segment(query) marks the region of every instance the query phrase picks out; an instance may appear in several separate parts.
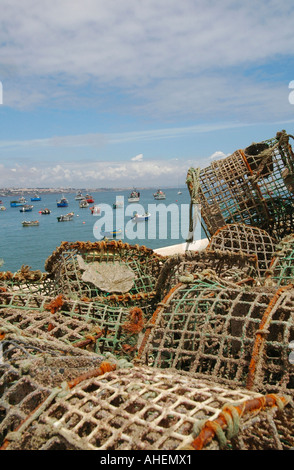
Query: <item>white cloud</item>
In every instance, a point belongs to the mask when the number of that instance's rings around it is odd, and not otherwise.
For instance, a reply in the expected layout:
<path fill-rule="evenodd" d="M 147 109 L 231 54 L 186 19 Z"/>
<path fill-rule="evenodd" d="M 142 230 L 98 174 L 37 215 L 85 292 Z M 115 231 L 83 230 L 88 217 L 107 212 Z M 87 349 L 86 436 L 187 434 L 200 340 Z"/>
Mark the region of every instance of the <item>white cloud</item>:
<path fill-rule="evenodd" d="M 143 159 L 143 154 L 139 154 L 134 157 L 130 159 L 133 161 L 142 161 Z"/>
<path fill-rule="evenodd" d="M 221 151 L 217 151 L 213 153 L 209 158 L 209 159 L 214 160 L 212 159 L 216 160 L 226 158 L 228 155 L 224 153 Z"/>
<path fill-rule="evenodd" d="M 265 0 L 244 2 L 233 0 L 218 1 L 190 0 L 183 2 L 176 0 L 150 0 L 144 3 L 133 0 L 118 1 L 88 0 L 43 0 L 39 2 L 32 0 L 2 0 L 1 6 L 0 57 L 0 69 L 6 105 L 22 107 L 45 103 L 50 106 L 73 106 L 77 103 L 82 103 L 86 106 L 104 106 L 116 108 L 115 95 L 119 95 L 129 99 L 118 100 L 117 109 L 125 105 L 125 111 L 131 107 L 138 113 L 154 116 L 163 115 L 170 118 L 179 115 L 208 116 L 225 108 L 227 114 L 233 109 L 243 117 L 249 107 L 252 116 L 256 108 L 264 116 L 282 112 L 289 103 L 283 105 L 281 100 L 284 87 L 286 95 L 288 84 L 279 78 L 274 85 L 266 84 L 273 74 L 266 74 L 264 78 L 259 70 L 270 60 L 282 57 L 293 56 L 293 0 Z M 251 66 L 256 67 L 255 73 L 244 74 Z"/>

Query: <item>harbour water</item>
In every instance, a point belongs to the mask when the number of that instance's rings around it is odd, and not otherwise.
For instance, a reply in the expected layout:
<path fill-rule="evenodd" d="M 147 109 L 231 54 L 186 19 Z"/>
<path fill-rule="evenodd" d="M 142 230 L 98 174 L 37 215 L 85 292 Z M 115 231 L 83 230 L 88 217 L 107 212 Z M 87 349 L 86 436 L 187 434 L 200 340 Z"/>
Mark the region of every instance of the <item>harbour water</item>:
<path fill-rule="evenodd" d="M 90 241 L 94 242 L 99 239 L 94 231 L 94 224 L 101 226 L 102 218 L 108 224 L 105 211 L 99 216 L 92 215 L 90 209 L 94 204 L 111 209 L 118 196 L 124 196 L 124 208 L 112 210 L 114 229 L 124 228 L 122 241 L 132 244 L 144 245 L 149 248 L 156 249 L 185 242 L 189 228 L 188 211 L 190 200 L 190 196 L 187 188 L 181 188 L 182 194 L 178 194 L 178 188 L 163 189 L 167 199 L 156 201 L 153 196 L 154 189 L 141 189 L 139 206 L 128 203 L 129 190 L 121 191 L 106 191 L 92 192 L 95 204 L 90 203 L 88 208 L 79 208 L 79 201 L 75 199 L 76 193 L 41 193 L 41 201 L 30 201 L 34 194 L 25 194 L 26 202 L 34 206 L 31 212 L 20 212 L 20 207 L 10 207 L 10 202 L 18 197 L 1 197 L 2 203 L 7 209 L 0 212 L 0 257 L 4 262 L 0 270 L 15 272 L 23 265 L 27 265 L 34 269 L 44 270 L 44 264 L 48 256 L 64 241 L 72 242 L 77 241 Z M 130 225 L 131 211 L 149 210 L 151 214 L 150 219 L 136 228 Z M 56 217 L 69 212 L 74 212 L 74 217 L 72 221 L 58 222 Z M 24 220 L 39 220 L 39 226 L 25 227 L 21 226 Z M 63 194 L 68 199 L 68 207 L 57 207 L 57 202 Z M 43 215 L 38 212 L 45 208 L 51 209 L 50 215 Z M 178 218 L 172 219 L 172 212 L 177 216 L 178 210 Z M 206 237 L 202 232 L 201 237 Z M 116 221 L 120 223 L 116 227 Z M 162 212 L 158 209 L 162 207 Z"/>

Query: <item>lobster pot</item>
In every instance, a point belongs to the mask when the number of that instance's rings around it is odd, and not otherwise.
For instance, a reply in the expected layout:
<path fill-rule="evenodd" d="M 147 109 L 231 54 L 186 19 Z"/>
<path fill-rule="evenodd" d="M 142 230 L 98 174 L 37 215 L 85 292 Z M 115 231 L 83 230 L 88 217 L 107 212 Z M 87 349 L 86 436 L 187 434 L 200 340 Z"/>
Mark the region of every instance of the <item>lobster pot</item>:
<path fill-rule="evenodd" d="M 191 251 L 187 251 L 183 254 L 169 257 L 163 266 L 155 286 L 155 290 L 158 298 L 162 299 L 170 290 L 174 286 L 180 281 L 184 282 L 192 277 L 192 281 L 195 278 L 202 279 L 214 277 L 232 283 L 244 282 L 249 278 L 256 277 L 257 273 L 257 258 L 256 254 L 252 252 L 248 254 L 242 252 L 241 249 L 236 252 L 226 249 L 207 249 L 199 252 Z"/>
<path fill-rule="evenodd" d="M 142 308 L 130 306 L 112 306 L 108 304 L 67 300 L 61 295 L 54 298 L 40 296 L 35 294 L 26 294 L 18 291 L 14 292 L 3 292 L 0 296 L 0 318 L 16 328 L 24 334 L 52 343 L 56 340 L 60 343 L 84 350 L 92 351 L 98 354 L 109 353 L 119 358 L 124 358 L 128 360 L 133 357 L 137 350 L 137 344 L 147 321 Z"/>
<path fill-rule="evenodd" d="M 283 421 L 283 426 L 278 427 L 282 418 L 290 416 L 291 410 L 286 397 L 278 395 L 265 396 L 239 388 L 233 389 L 197 379 L 193 376 L 173 371 L 166 371 L 145 367 L 135 367 L 131 369 L 119 369 L 82 381 L 70 390 L 66 391 L 43 403 L 42 411 L 23 423 L 21 432 L 7 435 L 5 448 L 9 450 L 105 450 L 109 451 L 122 450 L 178 450 L 187 449 L 194 450 L 208 447 L 232 449 L 286 449 L 293 446 L 292 422 Z M 209 429 L 209 422 L 212 426 L 225 415 L 227 420 L 222 425 L 224 437 L 219 443 L 215 433 L 211 432 L 210 439 L 203 440 L 201 434 L 201 425 Z M 230 417 L 234 424 L 234 433 L 230 427 Z M 246 432 L 251 434 L 247 439 Z M 261 433 L 260 421 L 263 425 Z"/>
<path fill-rule="evenodd" d="M 219 282 L 205 280 L 187 285 L 180 283 L 172 289 L 155 311 L 146 330 L 136 359 L 138 363 L 166 369 L 171 368 L 196 373 L 202 377 L 208 377 L 214 381 L 220 380 L 231 385 L 236 384 L 264 393 L 281 391 L 293 394 L 294 388 L 294 366 L 290 361 L 290 344 L 294 337 L 294 295 L 292 290 L 285 289 L 227 287 Z"/>
<path fill-rule="evenodd" d="M 293 154 L 288 135 L 283 131 L 276 134 L 276 138 L 253 144 L 244 149 L 237 150 L 231 155 L 223 159 L 215 161 L 209 166 L 197 172 L 194 168 L 189 169 L 187 177 L 187 183 L 193 203 L 201 204 L 201 214 L 208 231 L 212 235 L 220 228 L 228 224 L 240 223 L 261 228 L 268 231 L 269 235 L 278 240 L 282 238 L 293 231 L 294 224 L 293 213 L 294 189 Z"/>
<path fill-rule="evenodd" d="M 99 301 L 110 304 L 149 305 L 154 295 L 154 284 L 161 268 L 163 257 L 154 253 L 151 249 L 139 245 L 132 246 L 120 241 L 89 242 L 63 243 L 46 261 L 45 268 L 56 285 L 56 294 L 63 294 L 72 299 Z"/>
<path fill-rule="evenodd" d="M 64 381 L 72 381 L 94 368 L 99 368 L 105 358 L 101 356 L 77 349 L 63 343 L 56 339 L 49 341 L 31 336 L 27 332 L 5 320 L 2 320 L 0 330 L 1 361 L 0 366 L 0 387 L 1 391 L 0 404 L 0 445 L 3 444 L 9 432 L 17 430 L 22 423 L 51 395 L 55 387 L 59 387 Z"/>
<path fill-rule="evenodd" d="M 276 242 L 266 231 L 262 230 L 257 227 L 253 227 L 242 224 L 229 224 L 215 231 L 208 245 L 207 250 L 218 250 L 234 252 L 242 252 L 249 255 L 255 255 L 257 258 L 256 273 L 256 277 L 260 280 L 264 279 L 271 262 L 276 249 Z"/>
<path fill-rule="evenodd" d="M 48 273 L 41 272 L 40 270 L 33 270 L 28 266 L 23 265 L 19 270 L 13 273 L 9 271 L 3 272 L 0 271 L 0 296 L 1 292 L 10 291 L 21 291 L 27 293 L 37 293 L 41 295 L 54 295 L 55 287 L 53 281 L 49 278 Z"/>
<path fill-rule="evenodd" d="M 271 262 L 269 275 L 270 279 L 274 281 L 277 285 L 282 286 L 290 285 L 294 283 L 294 235 L 289 235 L 282 240 L 277 247 Z"/>

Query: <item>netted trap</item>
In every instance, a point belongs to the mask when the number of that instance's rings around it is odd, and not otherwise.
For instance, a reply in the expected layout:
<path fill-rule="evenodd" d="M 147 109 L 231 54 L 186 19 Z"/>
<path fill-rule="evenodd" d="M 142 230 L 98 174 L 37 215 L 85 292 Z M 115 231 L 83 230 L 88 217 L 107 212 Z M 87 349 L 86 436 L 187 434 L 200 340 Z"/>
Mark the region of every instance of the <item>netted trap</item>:
<path fill-rule="evenodd" d="M 0 446 L 9 432 L 17 430 L 23 421 L 27 420 L 33 411 L 39 408 L 46 399 L 65 381 L 69 383 L 78 383 L 80 377 L 94 370 L 98 371 L 101 366 L 105 361 L 104 357 L 74 348 L 56 339 L 48 341 L 46 339 L 33 336 L 8 321 L 2 320 L 0 328 L 0 389 L 1 393 L 0 400 Z"/>
<path fill-rule="evenodd" d="M 80 382 L 71 388 L 56 389 L 42 404 L 42 414 L 37 410 L 31 414 L 29 419 L 23 421 L 17 430 L 8 434 L 1 449 L 36 450 L 174 450 L 215 448 L 234 449 L 288 449 L 294 446 L 293 429 L 293 409 L 287 397 L 273 394 L 264 396 L 250 391 L 237 388 L 233 389 L 196 378 L 188 374 L 145 367 L 135 367 L 131 369 L 112 370 Z"/>
<path fill-rule="evenodd" d="M 196 373 L 202 377 L 232 385 L 236 384 L 263 393 L 294 393 L 294 365 L 290 361 L 290 344 L 294 337 L 294 291 L 290 288 L 242 287 L 227 285 L 224 280 L 196 280 L 189 284 L 178 283 L 159 304 L 148 324 L 135 362 L 165 369 L 170 368 Z"/>
<path fill-rule="evenodd" d="M 256 270 L 256 276 L 259 280 L 263 279 L 269 267 L 276 249 L 276 241 L 265 231 L 257 227 L 253 227 L 242 224 L 229 224 L 217 230 L 215 234 L 212 236 L 206 250 L 221 250 L 225 252 L 227 250 L 234 253 L 238 253 L 241 252 L 248 255 L 255 255 L 257 259 Z"/>
<path fill-rule="evenodd" d="M 16 327 L 24 334 L 28 334 L 40 339 L 53 342 L 57 339 L 60 342 L 77 348 L 90 350 L 98 354 L 110 353 L 119 358 L 131 359 L 137 351 L 137 347 L 148 319 L 141 308 L 132 306 L 113 306 L 101 303 L 69 300 L 60 295 L 54 298 L 14 291 L 15 292 L 0 292 L 0 315 L 1 321 L 8 322 Z"/>
<path fill-rule="evenodd" d="M 102 241 L 100 242 L 79 242 L 73 243 L 63 242 L 46 261 L 45 268 L 54 282 L 57 295 L 61 293 L 70 298 L 74 299 L 98 301 L 106 303 L 119 304 L 125 303 L 131 305 L 147 305 L 154 296 L 154 285 L 164 258 L 144 246 L 132 245 L 118 241 Z"/>
<path fill-rule="evenodd" d="M 294 235 L 292 234 L 282 239 L 280 243 L 276 246 L 276 250 L 272 258 L 268 273 L 270 280 L 274 281 L 277 285 L 282 286 L 294 284 Z"/>
<path fill-rule="evenodd" d="M 279 240 L 293 231 L 294 227 L 294 158 L 289 139 L 294 137 L 283 131 L 277 133 L 275 138 L 258 143 L 254 143 L 245 149 L 237 150 L 231 155 L 223 159 L 215 161 L 209 166 L 203 169 L 190 168 L 187 177 L 187 184 L 193 204 L 201 204 L 201 214 L 208 232 L 212 235 L 220 228 L 228 224 L 239 223 L 258 227 L 267 231 L 274 239 Z"/>
<path fill-rule="evenodd" d="M 187 251 L 183 254 L 179 255 L 170 256 L 164 264 L 162 268 L 155 286 L 156 298 L 161 299 L 169 292 L 171 288 L 180 282 L 193 282 L 196 278 L 199 280 L 213 277 L 234 283 L 254 283 L 258 271 L 257 256 L 254 252 L 248 253 L 244 253 L 240 250 L 236 251 L 225 249 L 207 249 L 199 252 L 191 251 Z"/>

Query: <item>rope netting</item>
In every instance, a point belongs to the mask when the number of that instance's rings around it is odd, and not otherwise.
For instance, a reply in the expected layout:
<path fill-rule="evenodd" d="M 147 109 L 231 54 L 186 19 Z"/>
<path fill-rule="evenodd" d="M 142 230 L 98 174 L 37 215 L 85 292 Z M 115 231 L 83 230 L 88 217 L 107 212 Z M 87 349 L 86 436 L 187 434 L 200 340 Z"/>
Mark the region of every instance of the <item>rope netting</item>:
<path fill-rule="evenodd" d="M 229 224 L 217 230 L 216 232 L 211 238 L 207 248 L 213 250 L 227 250 L 234 253 L 239 252 L 257 257 L 256 273 L 255 278 L 263 279 L 266 274 L 271 262 L 276 249 L 277 242 L 264 230 L 262 230 L 257 227 L 253 227 L 242 224 Z"/>
<path fill-rule="evenodd" d="M 277 133 L 276 138 L 258 143 L 254 143 L 245 149 L 237 150 L 231 155 L 223 159 L 215 161 L 209 166 L 203 169 L 190 168 L 187 175 L 187 184 L 191 197 L 192 204 L 201 204 L 201 214 L 208 232 L 212 235 L 220 228 L 228 224 L 239 223 L 252 226 L 256 226 L 267 231 L 275 239 L 279 240 L 293 231 L 294 225 L 294 174 L 293 170 L 294 158 L 289 139 L 294 137 L 283 131 Z"/>
<path fill-rule="evenodd" d="M 244 287 L 229 285 L 223 280 L 210 279 L 200 280 L 196 278 L 190 283 L 178 283 L 159 304 L 148 324 L 135 362 L 161 368 L 171 368 L 196 373 L 203 377 L 210 377 L 212 381 L 220 381 L 233 386 L 237 384 L 263 393 L 284 392 L 294 394 L 294 366 L 290 361 L 290 344 L 294 339 L 294 292 L 290 286 L 283 288 Z"/>
<path fill-rule="evenodd" d="M 6 434 L 1 448 L 12 450 L 139 450 L 176 450 L 204 448 L 247 449 L 252 446 L 252 435 L 255 448 L 278 449 L 288 449 L 293 447 L 293 409 L 287 397 L 272 394 L 264 396 L 250 391 L 237 388 L 234 390 L 180 373 L 146 367 L 135 367 L 128 370 L 105 368 L 101 367 L 100 373 L 73 384 L 63 383 L 63 387 L 56 387 L 36 409 L 13 430 Z"/>
<path fill-rule="evenodd" d="M 98 301 L 120 305 L 124 302 L 128 304 L 136 304 L 147 305 L 154 295 L 154 285 L 161 268 L 164 258 L 145 246 L 131 245 L 118 241 L 102 241 L 100 242 L 77 242 L 73 243 L 63 242 L 45 262 L 45 268 L 54 282 L 55 294 L 61 293 L 73 299 Z"/>
<path fill-rule="evenodd" d="M 268 274 L 270 280 L 275 282 L 277 285 L 281 286 L 291 284 L 293 283 L 294 275 L 294 234 L 284 237 L 276 247 L 276 249 L 269 267 Z"/>
<path fill-rule="evenodd" d="M 148 319 L 141 308 L 137 307 L 112 306 L 101 303 L 75 301 L 69 300 L 61 295 L 54 298 L 46 297 L 34 294 L 29 294 L 18 292 L 0 292 L 0 309 L 1 323 L 4 321 L 17 328 L 24 334 L 48 341 L 53 341 L 57 340 L 77 348 L 90 350 L 98 354 L 111 353 L 120 358 L 132 358 L 137 350 L 137 344 Z"/>

